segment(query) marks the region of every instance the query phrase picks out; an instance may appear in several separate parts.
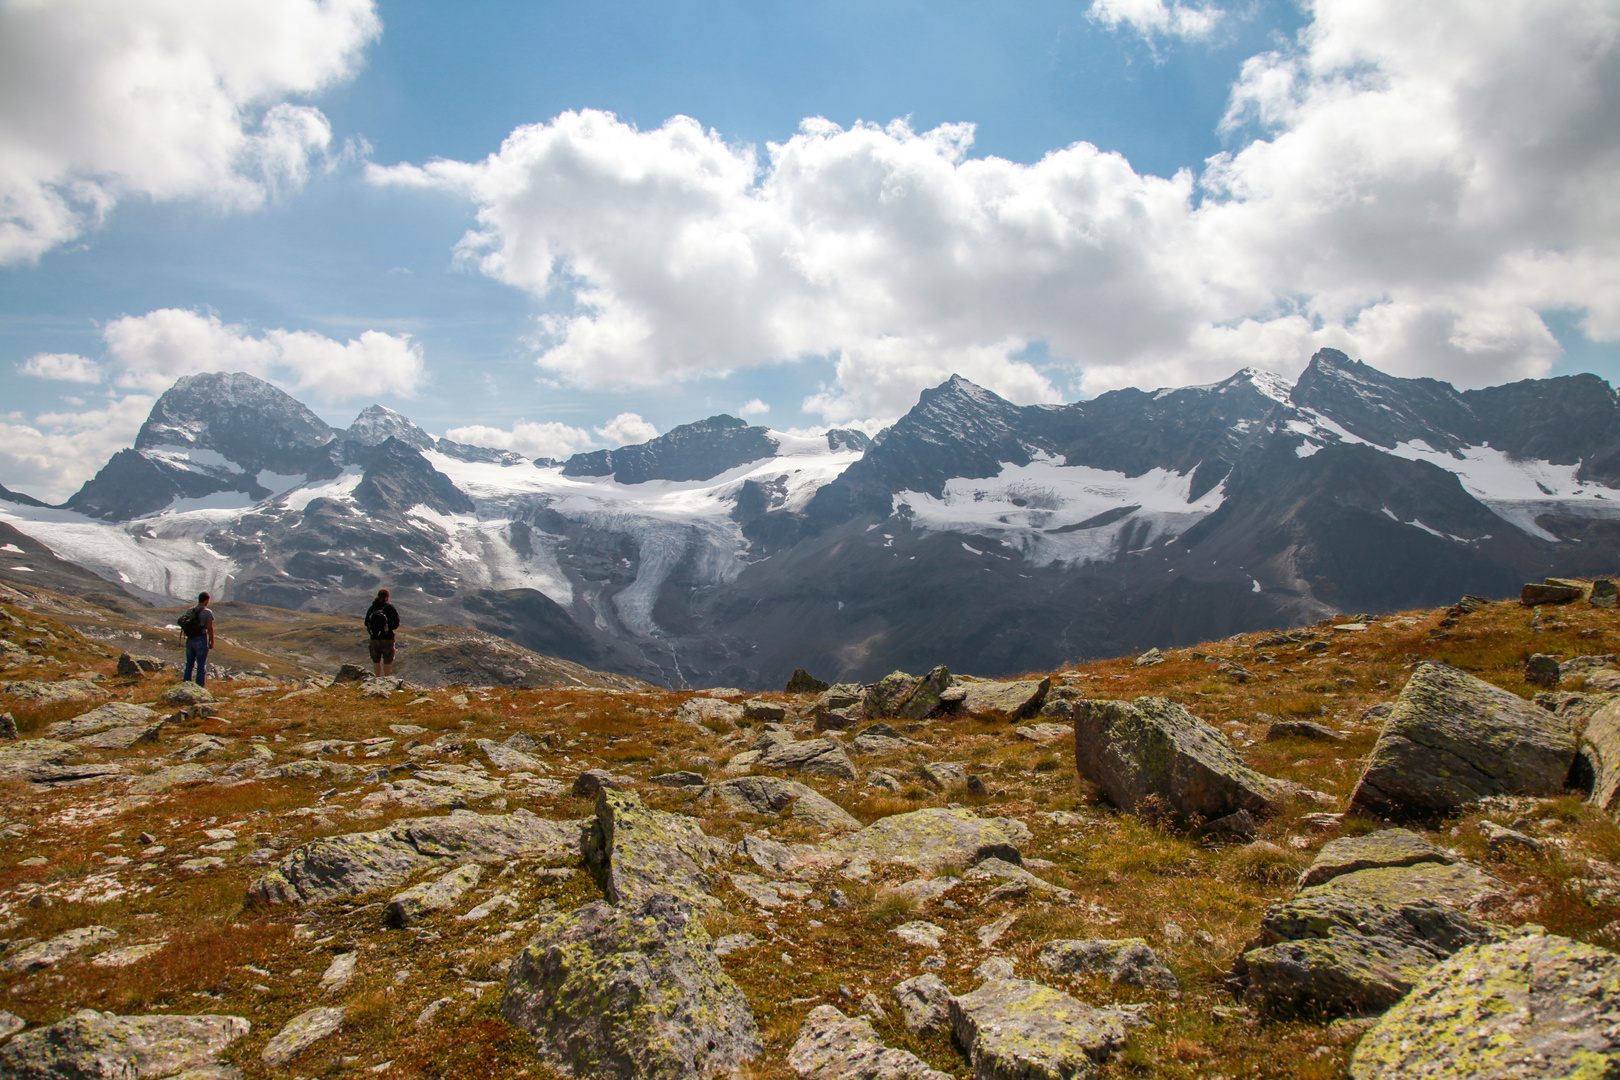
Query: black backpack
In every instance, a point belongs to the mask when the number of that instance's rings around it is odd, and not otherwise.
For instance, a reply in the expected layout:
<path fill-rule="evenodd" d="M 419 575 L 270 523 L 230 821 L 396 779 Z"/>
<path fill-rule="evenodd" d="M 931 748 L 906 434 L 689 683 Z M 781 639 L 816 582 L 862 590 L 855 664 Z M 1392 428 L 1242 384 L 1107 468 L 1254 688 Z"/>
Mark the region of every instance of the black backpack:
<path fill-rule="evenodd" d="M 386 611 L 383 607 L 379 606 L 369 610 L 365 618 L 365 624 L 371 638 L 376 639 L 385 638 L 390 632 L 388 616 Z"/>
<path fill-rule="evenodd" d="M 186 640 L 204 634 L 204 625 L 200 616 L 200 608 L 195 606 L 183 613 L 177 620 L 177 624 Z"/>

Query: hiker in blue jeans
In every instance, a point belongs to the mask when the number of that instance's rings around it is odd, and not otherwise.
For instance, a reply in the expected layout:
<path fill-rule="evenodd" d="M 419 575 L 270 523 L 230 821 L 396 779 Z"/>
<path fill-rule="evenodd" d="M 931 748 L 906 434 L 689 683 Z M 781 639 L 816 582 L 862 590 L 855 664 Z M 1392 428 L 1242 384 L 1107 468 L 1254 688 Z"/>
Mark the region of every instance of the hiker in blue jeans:
<path fill-rule="evenodd" d="M 183 680 L 189 682 L 194 681 L 199 687 L 205 684 L 208 654 L 215 642 L 214 623 L 214 613 L 209 609 L 210 593 L 200 592 L 196 605 L 181 615 L 177 623 L 185 637 L 185 652 L 186 656 Z"/>

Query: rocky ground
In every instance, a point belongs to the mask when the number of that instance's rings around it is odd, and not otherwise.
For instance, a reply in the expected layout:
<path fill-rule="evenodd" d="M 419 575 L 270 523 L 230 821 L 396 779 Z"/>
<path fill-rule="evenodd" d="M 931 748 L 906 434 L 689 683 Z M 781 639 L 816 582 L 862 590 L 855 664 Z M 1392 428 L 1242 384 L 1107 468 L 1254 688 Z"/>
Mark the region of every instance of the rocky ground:
<path fill-rule="evenodd" d="M 1612 822 L 1620 751 L 1616 614 L 1577 589 L 1556 607 L 1466 601 L 1451 610 L 1353 618 L 991 683 L 945 672 L 782 694 L 672 693 L 631 685 L 435 688 L 293 673 L 215 681 L 203 697 L 74 629 L 67 602 L 36 592 L 0 605 L 0 703 L 16 736 L 0 752 L 0 1076 L 571 1076 L 932 1077 L 1608 1075 L 1617 1070 L 1620 831 Z"/>

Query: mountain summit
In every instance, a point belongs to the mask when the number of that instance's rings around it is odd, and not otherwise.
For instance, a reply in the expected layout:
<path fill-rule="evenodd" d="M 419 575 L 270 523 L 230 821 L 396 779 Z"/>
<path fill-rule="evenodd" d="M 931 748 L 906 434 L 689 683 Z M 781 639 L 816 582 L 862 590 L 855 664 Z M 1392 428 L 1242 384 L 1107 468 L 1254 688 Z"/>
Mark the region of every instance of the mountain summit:
<path fill-rule="evenodd" d="M 316 610 L 348 609 L 383 582 L 422 619 L 465 623 L 575 661 L 667 684 L 773 685 L 801 665 L 842 680 L 944 664 L 991 674 L 1316 620 L 1326 614 L 1444 602 L 1464 592 L 1505 596 L 1529 577 L 1608 570 L 1620 552 L 1620 405 L 1608 384 L 1587 375 L 1460 391 L 1438 380 L 1397 378 L 1325 348 L 1294 383 L 1252 368 L 1208 386 L 1114 392 L 1068 405 L 1017 406 L 957 375 L 922 393 L 916 406 L 873 440 L 842 430 L 811 437 L 770 430 L 724 414 L 678 427 L 643 444 L 579 454 L 562 464 L 433 439 L 401 414 L 374 405 L 337 433 L 283 392 L 243 374 L 188 377 L 160 399 L 135 448 L 120 452 L 67 506 L 107 524 L 68 523 L 20 503 L 0 503 L 0 514 L 62 555 L 145 594 L 179 597 L 203 588 L 231 598 Z"/>

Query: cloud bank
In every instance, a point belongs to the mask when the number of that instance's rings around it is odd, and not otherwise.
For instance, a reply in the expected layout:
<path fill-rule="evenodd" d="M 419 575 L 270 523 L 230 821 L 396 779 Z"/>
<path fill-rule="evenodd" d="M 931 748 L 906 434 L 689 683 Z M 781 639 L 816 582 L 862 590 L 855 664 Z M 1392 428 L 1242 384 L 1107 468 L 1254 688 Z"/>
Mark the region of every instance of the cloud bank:
<path fill-rule="evenodd" d="M 0 5 L 0 265 L 30 261 L 94 228 L 121 199 L 140 195 L 154 200 L 199 199 L 227 209 L 254 208 L 281 190 L 297 188 L 308 179 L 312 158 L 326 153 L 333 133 L 320 110 L 291 100 L 312 95 L 353 75 L 367 46 L 382 30 L 372 0 L 215 0 L 193 5 L 160 0 L 8 0 Z"/>
<path fill-rule="evenodd" d="M 1475 385 L 1546 374 L 1560 350 L 1542 314 L 1568 311 L 1591 340 L 1620 339 L 1620 129 L 1611 116 L 1620 82 L 1620 9 L 1601 0 L 1507 0 L 1489 7 L 1368 0 L 1319 0 L 1297 42 L 1246 61 L 1222 126 L 1232 149 L 1168 179 L 1137 173 L 1123 157 L 1080 141 L 1030 164 L 971 157 L 972 125 L 842 127 L 818 118 L 761 154 L 683 116 L 644 132 L 600 111 L 571 112 L 514 131 L 489 158 L 369 169 L 373 182 L 445 189 L 473 202 L 479 224 L 462 239 L 459 253 L 491 277 L 538 296 L 572 300 L 565 313 L 543 319 L 539 366 L 576 387 L 646 386 L 800 357 L 832 357 L 838 378 L 806 403 L 832 421 L 903 412 L 919 390 L 956 370 L 1020 402 L 1077 392 L 1210 381 L 1252 363 L 1292 375 L 1316 347 L 1333 344 L 1390 371 Z M 1195 35 L 1197 8 L 1157 0 L 1097 0 L 1093 17 L 1138 31 Z"/>

